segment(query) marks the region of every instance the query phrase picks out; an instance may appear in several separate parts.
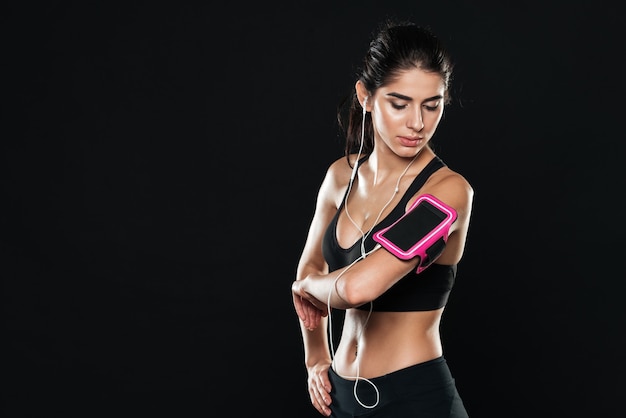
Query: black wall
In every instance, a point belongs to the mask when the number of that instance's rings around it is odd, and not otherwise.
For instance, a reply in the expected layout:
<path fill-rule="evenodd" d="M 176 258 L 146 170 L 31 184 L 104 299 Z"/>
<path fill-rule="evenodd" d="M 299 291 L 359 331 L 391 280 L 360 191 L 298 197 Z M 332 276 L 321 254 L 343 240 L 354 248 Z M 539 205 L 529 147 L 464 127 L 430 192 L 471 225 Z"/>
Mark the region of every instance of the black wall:
<path fill-rule="evenodd" d="M 445 353 L 472 418 L 547 416 L 617 416 L 624 386 L 615 379 L 625 373 L 623 240 L 624 134 L 621 125 L 624 92 L 623 23 L 616 5 L 585 1 L 519 3 L 362 1 L 331 4 L 187 4 L 52 2 L 3 6 L 0 16 L 3 48 L 0 251 L 2 255 L 3 305 L 3 416 L 216 416 L 216 410 L 233 409 L 224 416 L 284 415 L 298 417 L 319 416 L 309 404 L 298 324 L 291 304 L 290 286 L 314 206 L 316 192 L 328 164 L 343 153 L 333 113 L 338 100 L 353 89 L 354 73 L 374 27 L 385 16 L 406 17 L 430 27 L 446 41 L 457 63 L 451 104 L 434 140 L 436 150 L 451 167 L 465 175 L 476 189 L 475 210 L 466 252 L 442 325 Z"/>

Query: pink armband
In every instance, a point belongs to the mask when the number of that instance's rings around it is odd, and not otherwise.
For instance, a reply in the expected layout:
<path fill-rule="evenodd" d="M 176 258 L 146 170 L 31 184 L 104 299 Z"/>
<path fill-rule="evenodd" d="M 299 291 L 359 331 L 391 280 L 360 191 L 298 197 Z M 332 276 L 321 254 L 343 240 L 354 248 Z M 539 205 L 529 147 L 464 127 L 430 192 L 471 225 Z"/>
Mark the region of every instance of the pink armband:
<path fill-rule="evenodd" d="M 447 242 L 450 227 L 458 217 L 455 210 L 430 194 L 425 194 L 418 197 L 405 214 L 389 226 L 376 232 L 372 237 L 376 242 L 400 259 L 407 260 L 419 256 L 421 260 L 415 272 L 419 273 L 429 266 L 443 251 Z"/>

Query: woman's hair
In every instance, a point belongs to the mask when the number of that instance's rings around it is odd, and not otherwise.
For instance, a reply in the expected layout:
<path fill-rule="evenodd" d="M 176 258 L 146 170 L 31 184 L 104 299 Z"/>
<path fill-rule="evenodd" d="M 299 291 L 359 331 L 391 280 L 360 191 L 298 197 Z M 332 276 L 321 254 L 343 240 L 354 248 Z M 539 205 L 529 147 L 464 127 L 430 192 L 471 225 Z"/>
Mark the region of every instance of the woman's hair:
<path fill-rule="evenodd" d="M 453 64 L 450 56 L 444 45 L 430 30 L 408 21 L 396 21 L 388 19 L 382 22 L 377 32 L 370 43 L 361 67 L 357 72 L 357 79 L 361 81 L 371 96 L 378 88 L 394 81 L 400 72 L 417 68 L 427 72 L 439 73 L 445 85 L 444 104 L 450 103 L 449 85 L 452 77 Z M 345 148 L 346 158 L 360 147 L 363 114 L 361 105 L 358 100 L 356 94 L 351 94 L 339 104 L 337 115 L 339 126 L 343 131 L 346 139 Z M 365 118 L 364 141 L 362 153 L 367 154 L 372 152 L 374 144 L 371 116 L 368 112 Z"/>

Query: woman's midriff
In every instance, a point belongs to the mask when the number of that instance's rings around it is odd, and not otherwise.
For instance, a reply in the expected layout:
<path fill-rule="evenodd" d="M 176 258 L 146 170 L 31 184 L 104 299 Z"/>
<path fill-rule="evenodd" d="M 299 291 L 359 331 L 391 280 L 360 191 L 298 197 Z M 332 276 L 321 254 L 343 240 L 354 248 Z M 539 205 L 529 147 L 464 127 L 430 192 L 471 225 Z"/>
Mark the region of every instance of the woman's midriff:
<path fill-rule="evenodd" d="M 368 378 L 378 377 L 391 372 L 442 356 L 442 349 L 439 332 L 439 326 L 443 309 L 432 311 L 408 312 L 372 312 L 371 316 L 367 319 L 368 312 L 349 308 L 346 313 L 340 342 L 335 352 L 334 363 L 334 369 L 341 376 L 348 379 L 358 376 Z"/>

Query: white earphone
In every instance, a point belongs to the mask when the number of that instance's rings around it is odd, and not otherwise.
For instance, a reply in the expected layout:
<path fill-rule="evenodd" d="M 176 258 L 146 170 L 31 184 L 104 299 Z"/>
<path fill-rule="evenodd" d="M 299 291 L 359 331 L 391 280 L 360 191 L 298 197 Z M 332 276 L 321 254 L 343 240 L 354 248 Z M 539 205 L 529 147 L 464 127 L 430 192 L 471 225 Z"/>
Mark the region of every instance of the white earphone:
<path fill-rule="evenodd" d="M 367 113 L 366 112 L 366 106 L 368 98 L 368 97 L 367 95 L 364 99 L 363 106 L 362 105 L 363 110 L 363 114 Z"/>

